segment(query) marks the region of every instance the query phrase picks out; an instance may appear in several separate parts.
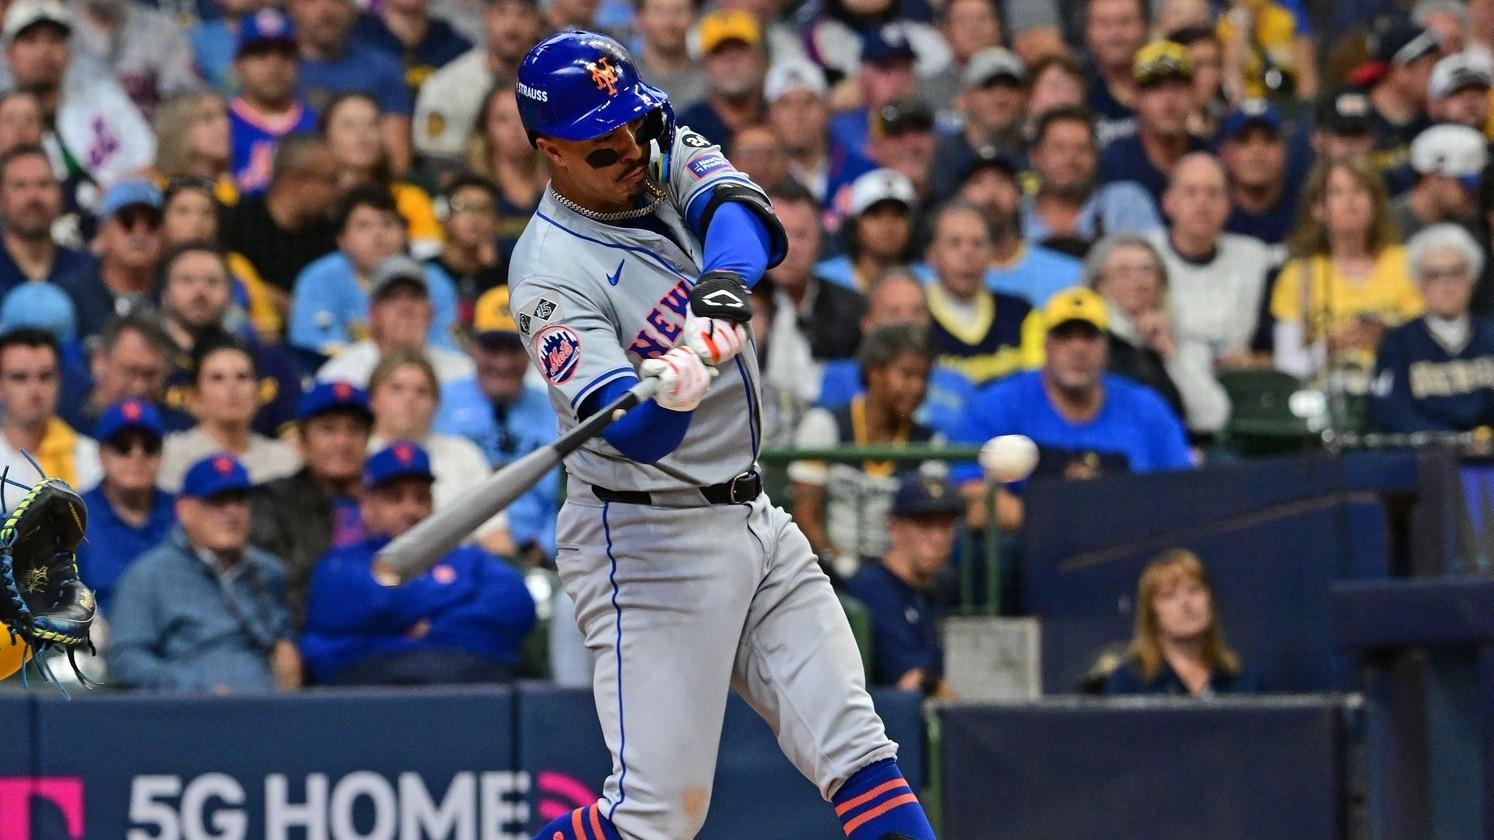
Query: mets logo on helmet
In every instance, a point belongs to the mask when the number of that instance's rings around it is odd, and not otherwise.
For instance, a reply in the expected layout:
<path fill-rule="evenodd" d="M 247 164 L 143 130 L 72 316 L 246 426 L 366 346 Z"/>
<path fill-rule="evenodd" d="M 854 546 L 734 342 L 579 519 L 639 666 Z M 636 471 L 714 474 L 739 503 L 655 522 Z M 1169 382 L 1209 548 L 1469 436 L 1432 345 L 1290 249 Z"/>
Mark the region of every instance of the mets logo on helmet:
<path fill-rule="evenodd" d="M 542 372 L 550 383 L 558 386 L 569 380 L 579 366 L 581 345 L 579 336 L 570 328 L 557 325 L 546 328 L 535 337 L 537 349 L 536 355 Z"/>
<path fill-rule="evenodd" d="M 604 55 L 598 58 L 597 62 L 588 62 L 584 65 L 590 72 L 591 79 L 599 90 L 605 90 L 609 96 L 614 96 L 618 93 L 616 86 L 619 80 L 618 70 L 608 63 L 608 57 Z"/>

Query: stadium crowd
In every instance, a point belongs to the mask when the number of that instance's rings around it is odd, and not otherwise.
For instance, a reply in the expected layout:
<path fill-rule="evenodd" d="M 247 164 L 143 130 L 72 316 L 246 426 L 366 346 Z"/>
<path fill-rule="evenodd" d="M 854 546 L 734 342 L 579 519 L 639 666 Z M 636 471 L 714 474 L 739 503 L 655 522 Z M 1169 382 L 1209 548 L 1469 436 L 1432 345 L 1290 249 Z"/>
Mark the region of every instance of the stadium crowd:
<path fill-rule="evenodd" d="M 769 191 L 789 239 L 788 254 L 753 296 L 755 345 L 764 371 L 765 445 L 778 449 L 966 443 L 1022 433 L 1039 445 L 1038 480 L 1193 468 L 1211 458 L 1231 415 L 1230 374 L 1270 372 L 1363 398 L 1366 426 L 1399 433 L 1494 426 L 1494 302 L 1486 257 L 1493 218 L 1494 1 L 1425 0 L 1408 9 L 1349 3 L 1313 15 L 1297 0 L 804 0 L 312 0 L 0 0 L 0 403 L 0 462 L 14 478 L 41 470 L 87 491 L 90 520 L 81 573 L 97 591 L 108 634 L 96 639 L 113 685 L 235 692 L 299 686 L 504 680 L 524 672 L 521 649 L 537 615 L 553 615 L 550 666 L 556 674 L 586 671 L 581 643 L 564 637 L 565 598 L 526 588 L 524 572 L 551 565 L 562 476 L 551 476 L 408 589 L 384 590 L 368 573 L 375 550 L 504 465 L 554 439 L 554 410 L 507 305 L 507 257 L 547 184 L 546 168 L 519 121 L 513 73 L 528 48 L 547 32 L 576 26 L 610 33 L 630 47 L 645 78 L 668 92 L 676 115 Z M 990 528 L 979 469 L 799 459 L 789 466 L 792 509 L 835 583 L 873 609 L 879 682 L 938 690 L 936 586 L 958 530 Z M 1023 523 L 1022 485 L 999 489 L 994 527 L 1013 532 Z M 1172 587 L 1204 578 L 1196 560 L 1172 558 Z"/>

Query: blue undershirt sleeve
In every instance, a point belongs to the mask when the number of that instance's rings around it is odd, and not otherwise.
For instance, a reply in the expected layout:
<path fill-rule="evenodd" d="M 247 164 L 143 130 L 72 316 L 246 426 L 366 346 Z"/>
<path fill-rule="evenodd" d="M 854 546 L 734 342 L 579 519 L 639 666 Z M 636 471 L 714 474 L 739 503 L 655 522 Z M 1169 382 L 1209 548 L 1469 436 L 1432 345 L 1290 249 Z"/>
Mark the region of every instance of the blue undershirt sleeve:
<path fill-rule="evenodd" d="M 646 401 L 607 428 L 603 433 L 603 438 L 630 459 L 640 463 L 653 464 L 674 450 L 681 442 L 688 428 L 693 412 L 683 412 L 667 409 L 651 399 Z M 639 381 L 636 377 L 628 376 L 613 381 L 598 389 L 583 400 L 578 417 L 584 419 L 621 396 Z"/>
<path fill-rule="evenodd" d="M 749 208 L 738 202 L 726 201 L 717 208 L 710 222 L 709 229 L 702 233 L 701 224 L 705 209 L 711 197 L 709 192 L 700 194 L 691 204 L 687 214 L 687 222 L 691 230 L 704 239 L 704 263 L 702 273 L 714 270 L 732 271 L 742 277 L 749 288 L 755 288 L 767 269 L 771 247 L 771 237 L 763 221 Z"/>

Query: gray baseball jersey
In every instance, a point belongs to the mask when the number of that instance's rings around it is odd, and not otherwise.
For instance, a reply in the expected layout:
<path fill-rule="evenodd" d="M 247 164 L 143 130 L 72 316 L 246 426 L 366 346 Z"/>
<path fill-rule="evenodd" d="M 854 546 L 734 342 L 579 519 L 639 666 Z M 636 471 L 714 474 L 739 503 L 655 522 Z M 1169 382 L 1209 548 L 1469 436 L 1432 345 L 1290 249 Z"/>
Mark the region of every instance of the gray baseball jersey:
<path fill-rule="evenodd" d="M 720 483 L 754 467 L 760 443 L 756 355 L 751 346 L 724 366 L 695 412 L 681 445 L 654 465 L 636 463 L 599 438 L 567 457 L 568 497 L 557 518 L 557 568 L 575 607 L 575 620 L 594 658 L 593 689 L 599 720 L 614 761 L 597 806 L 627 840 L 689 840 L 700 830 L 708 808 L 727 693 L 734 688 L 770 724 L 788 758 L 829 799 L 855 771 L 897 754 L 867 696 L 856 645 L 839 604 L 807 541 L 786 513 L 762 496 L 747 504 L 709 505 L 694 488 Z M 702 245 L 683 223 L 684 208 L 704 190 L 726 181 L 752 185 L 702 136 L 683 128 L 676 134 L 666 201 L 654 212 L 673 237 L 632 226 L 597 224 L 546 196 L 514 251 L 510 270 L 513 310 L 533 360 L 546 377 L 562 431 L 577 424 L 576 413 L 588 396 L 677 344 L 688 309 L 690 290 L 701 272 Z M 653 505 L 619 503 L 599 499 L 591 487 L 651 492 Z"/>
<path fill-rule="evenodd" d="M 701 272 L 703 248 L 684 221 L 685 208 L 702 192 L 724 182 L 751 184 L 726 161 L 719 148 L 687 128 L 677 131 L 667 187 L 668 198 L 654 214 L 674 234 L 673 238 L 638 227 L 600 223 L 572 212 L 547 193 L 512 253 L 509 276 L 512 309 L 534 362 L 545 376 L 563 433 L 578 422 L 576 415 L 588 395 L 622 377 L 635 375 L 638 362 L 662 354 L 677 343 L 688 310 L 690 290 Z M 759 448 L 760 426 L 757 397 L 758 370 L 755 353 L 746 351 L 723 367 L 693 416 L 688 434 L 676 450 L 652 466 L 631 461 L 598 437 L 565 461 L 570 479 L 618 490 L 666 490 L 715 485 L 752 468 Z"/>

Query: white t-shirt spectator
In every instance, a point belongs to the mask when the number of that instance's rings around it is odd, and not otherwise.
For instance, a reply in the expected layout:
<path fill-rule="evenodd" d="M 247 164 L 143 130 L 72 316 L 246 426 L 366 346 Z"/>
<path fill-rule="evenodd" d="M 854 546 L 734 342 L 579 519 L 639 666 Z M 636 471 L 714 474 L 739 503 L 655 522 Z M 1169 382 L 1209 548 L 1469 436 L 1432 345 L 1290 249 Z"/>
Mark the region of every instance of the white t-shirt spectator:
<path fill-rule="evenodd" d="M 1256 329 L 1267 276 L 1272 267 L 1270 252 L 1264 243 L 1251 237 L 1228 233 L 1220 235 L 1212 260 L 1204 263 L 1195 262 L 1178 254 L 1169 243 L 1167 231 L 1163 229 L 1148 234 L 1163 259 L 1168 278 L 1167 296 L 1174 313 L 1179 342 L 1203 344 L 1211 361 L 1230 353 L 1249 351 Z"/>

